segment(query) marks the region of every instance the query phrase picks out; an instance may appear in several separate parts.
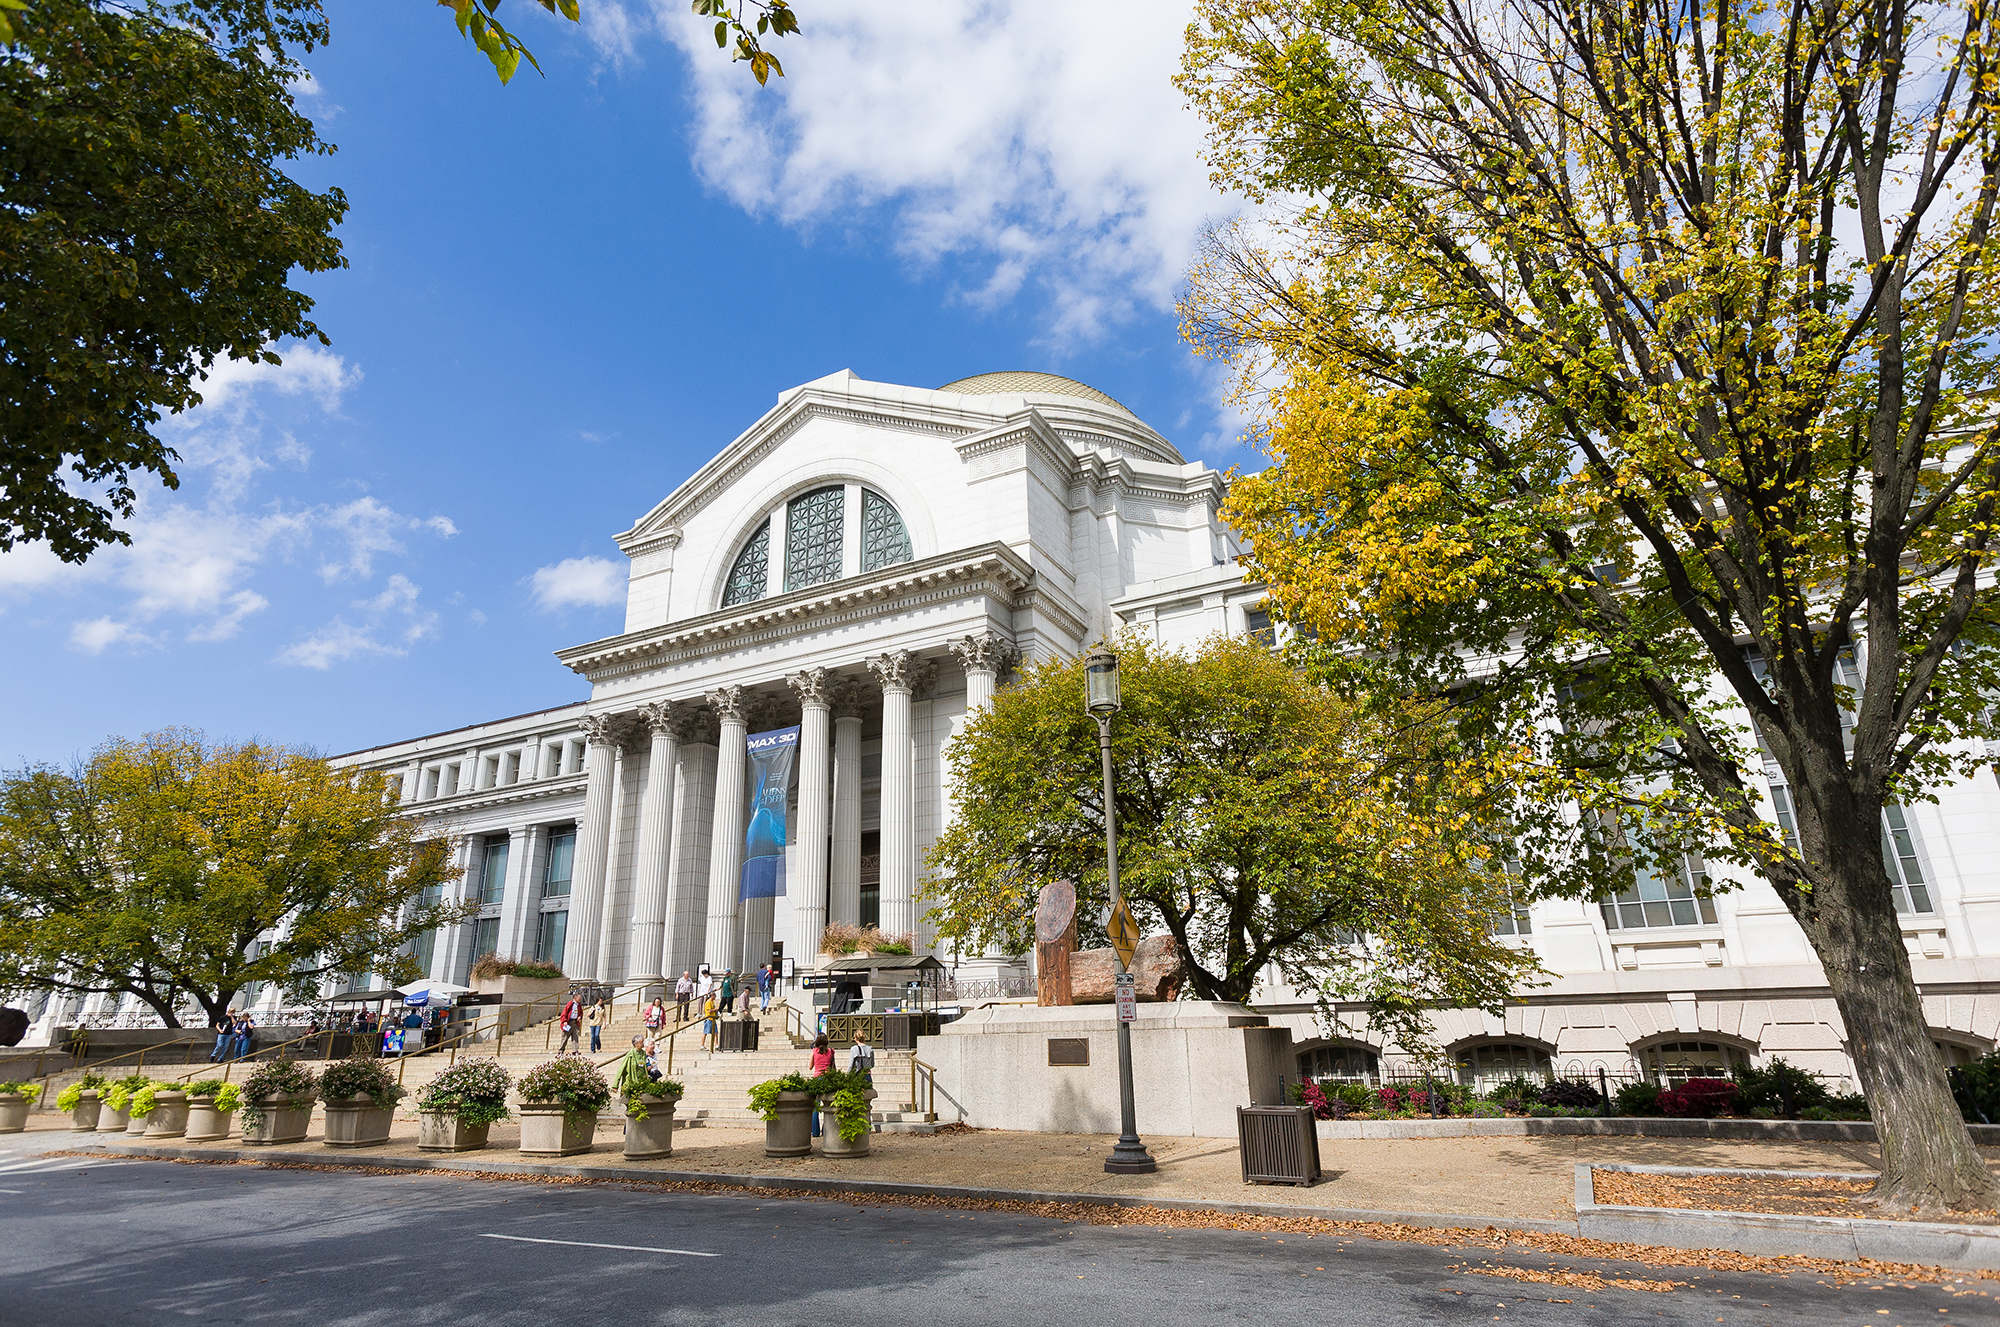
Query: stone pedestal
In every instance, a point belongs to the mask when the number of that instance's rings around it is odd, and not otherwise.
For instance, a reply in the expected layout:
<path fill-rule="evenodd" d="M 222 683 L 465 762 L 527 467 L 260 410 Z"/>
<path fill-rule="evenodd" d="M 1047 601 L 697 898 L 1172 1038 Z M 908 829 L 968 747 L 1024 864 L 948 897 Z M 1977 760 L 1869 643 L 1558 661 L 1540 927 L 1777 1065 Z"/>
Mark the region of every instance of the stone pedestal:
<path fill-rule="evenodd" d="M 1120 1125 L 1115 1006 L 1045 1007 L 998 1005 L 974 1011 L 918 1042 L 918 1058 L 936 1067 L 939 1101 L 955 1100 L 965 1109 L 965 1122 L 975 1127 L 1065 1133 L 1117 1134 Z M 1225 1001 L 1139 1004 L 1132 1034 L 1137 1125 L 1140 1135 L 1236 1137 L 1235 1108 L 1253 1104 L 1278 1104 L 1282 1080 L 1295 1074 L 1290 1029 L 1269 1027 L 1266 1017 Z"/>

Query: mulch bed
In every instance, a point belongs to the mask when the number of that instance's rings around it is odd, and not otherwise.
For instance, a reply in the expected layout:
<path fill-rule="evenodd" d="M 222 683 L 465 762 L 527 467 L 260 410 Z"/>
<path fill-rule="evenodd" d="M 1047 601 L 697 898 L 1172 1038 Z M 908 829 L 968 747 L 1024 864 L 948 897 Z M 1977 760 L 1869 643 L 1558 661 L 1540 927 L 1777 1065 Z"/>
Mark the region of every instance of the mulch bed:
<path fill-rule="evenodd" d="M 1600 1204 L 1767 1214 L 1914 1220 L 1974 1225 L 2000 1224 L 2000 1211 L 1964 1212 L 1918 1215 L 1880 1211 L 1867 1201 L 1874 1184 L 1873 1179 L 1789 1178 L 1729 1174 L 1675 1175 L 1592 1169 L 1593 1193 Z"/>

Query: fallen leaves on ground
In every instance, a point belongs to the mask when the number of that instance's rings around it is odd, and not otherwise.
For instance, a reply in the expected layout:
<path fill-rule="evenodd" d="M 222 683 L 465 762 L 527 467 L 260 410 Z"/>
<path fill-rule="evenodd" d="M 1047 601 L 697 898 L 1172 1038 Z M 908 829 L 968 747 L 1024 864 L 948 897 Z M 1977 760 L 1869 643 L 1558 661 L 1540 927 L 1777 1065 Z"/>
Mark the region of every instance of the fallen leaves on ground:
<path fill-rule="evenodd" d="M 1867 1199 L 1874 1186 L 1873 1178 L 1789 1177 L 1721 1172 L 1689 1176 L 1592 1168 L 1593 1192 L 1598 1203 L 1623 1206 L 1880 1219 L 1906 1219 L 1963 1224 L 1991 1224 L 2000 1219 L 1997 1212 L 1899 1213 L 1870 1206 Z"/>

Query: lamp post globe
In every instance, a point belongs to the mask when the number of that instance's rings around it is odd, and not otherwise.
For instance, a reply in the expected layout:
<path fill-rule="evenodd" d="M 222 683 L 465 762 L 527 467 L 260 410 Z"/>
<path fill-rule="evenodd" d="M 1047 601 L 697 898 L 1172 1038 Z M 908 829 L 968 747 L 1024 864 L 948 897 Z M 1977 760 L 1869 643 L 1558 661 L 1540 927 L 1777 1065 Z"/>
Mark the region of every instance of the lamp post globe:
<path fill-rule="evenodd" d="M 1086 659 L 1086 709 L 1099 725 L 1108 885 L 1111 907 L 1116 911 L 1121 899 L 1117 858 L 1115 789 L 1110 720 L 1122 708 L 1117 654 L 1101 646 Z M 1110 1173 L 1135 1174 L 1155 1172 L 1156 1164 L 1137 1134 L 1130 1024 L 1121 1017 L 1116 1023 L 1119 1066 L 1121 1134 L 1103 1168 Z M 1118 960 L 1118 981 L 1122 985 L 1132 980 L 1121 955 Z"/>

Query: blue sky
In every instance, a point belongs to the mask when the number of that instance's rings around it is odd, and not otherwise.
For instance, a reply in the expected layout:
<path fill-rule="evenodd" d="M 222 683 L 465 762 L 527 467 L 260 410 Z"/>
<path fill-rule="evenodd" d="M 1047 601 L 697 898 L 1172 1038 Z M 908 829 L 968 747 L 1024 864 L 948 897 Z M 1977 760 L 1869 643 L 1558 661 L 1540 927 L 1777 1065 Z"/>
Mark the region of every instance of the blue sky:
<path fill-rule="evenodd" d="M 179 725 L 337 752 L 582 698 L 588 691 L 550 652 L 620 630 L 622 561 L 611 539 L 796 384 L 839 369 L 923 387 L 998 368 L 1044 368 L 1092 382 L 1212 464 L 1246 463 L 1219 373 L 1189 356 L 1176 337 L 1170 300 L 1203 221 L 1235 210 L 1207 187 L 1196 126 L 1169 85 L 1186 11 L 1174 6 L 930 0 L 918 7 L 799 0 L 806 32 L 779 47 L 789 77 L 761 92 L 674 0 L 585 2 L 584 27 L 547 20 L 523 0 L 508 8 L 547 70 L 502 87 L 435 6 L 330 1 L 335 42 L 308 60 L 315 80 L 302 97 L 339 153 L 297 166 L 300 179 L 346 190 L 348 270 L 305 279 L 331 347 L 286 347 L 283 370 L 217 372 L 203 408 L 163 428 L 183 456 L 181 489 L 147 493 L 130 547 L 68 569 L 37 548 L 0 556 L 1 765 L 69 761 L 108 737 Z"/>

